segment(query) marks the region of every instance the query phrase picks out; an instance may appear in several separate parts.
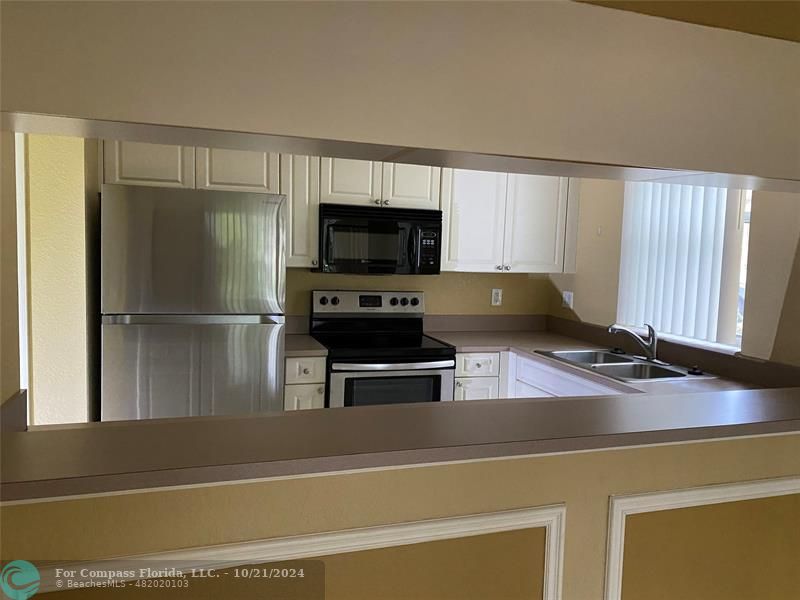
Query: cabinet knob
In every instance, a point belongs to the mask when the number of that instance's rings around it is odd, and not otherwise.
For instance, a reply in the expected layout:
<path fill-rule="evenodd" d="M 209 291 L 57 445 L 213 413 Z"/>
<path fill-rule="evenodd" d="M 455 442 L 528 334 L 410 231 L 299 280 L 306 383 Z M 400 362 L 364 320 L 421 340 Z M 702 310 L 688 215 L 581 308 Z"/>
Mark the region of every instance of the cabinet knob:
<path fill-rule="evenodd" d="M 310 372 L 309 368 L 303 368 L 302 373 L 305 375 L 309 375 L 310 373 Z"/>
<path fill-rule="evenodd" d="M 495 266 L 496 270 L 501 271 L 503 270 L 503 267 L 500 265 Z"/>
<path fill-rule="evenodd" d="M 475 366 L 478 370 L 479 369 L 482 367 L 482 364 L 480 363 L 476 363 Z"/>
<path fill-rule="evenodd" d="M 324 387 L 320 387 L 317 389 L 317 393 L 320 395 L 324 395 Z"/>
<path fill-rule="evenodd" d="M 382 203 L 383 202 L 379 199 L 375 199 L 374 202 L 377 205 L 381 205 Z"/>
<path fill-rule="evenodd" d="M 504 266 L 504 268 L 506 271 L 510 271 L 511 269 L 512 268 L 508 265 Z"/>
<path fill-rule="evenodd" d="M 312 259 L 311 263 L 314 267 L 315 266 L 319 263 L 318 262 L 316 259 Z"/>
<path fill-rule="evenodd" d="M 457 381 L 455 385 L 460 388 L 464 386 L 463 385 L 461 382 Z"/>
<path fill-rule="evenodd" d="M 386 201 L 383 201 L 383 205 L 386 206 L 390 205 L 388 200 L 384 200 Z"/>

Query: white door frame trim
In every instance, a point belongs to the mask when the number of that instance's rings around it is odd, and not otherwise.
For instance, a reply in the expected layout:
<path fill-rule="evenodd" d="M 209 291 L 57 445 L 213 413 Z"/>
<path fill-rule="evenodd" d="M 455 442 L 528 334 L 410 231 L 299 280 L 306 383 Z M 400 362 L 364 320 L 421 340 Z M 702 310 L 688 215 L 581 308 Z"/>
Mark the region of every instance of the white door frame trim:
<path fill-rule="evenodd" d="M 182 569 L 222 569 L 236 566 L 307 558 L 349 552 L 398 546 L 532 528 L 544 527 L 546 531 L 543 600 L 560 600 L 562 587 L 566 505 L 554 505 L 426 520 L 261 540 L 121 557 L 104 560 L 65 564 L 51 564 L 41 568 L 41 593 L 57 591 L 55 576 L 56 568 L 74 570 L 82 569 L 116 571 L 131 569 L 131 560 L 182 561 Z"/>
<path fill-rule="evenodd" d="M 605 600 L 621 600 L 625 533 L 625 523 L 628 515 L 674 509 L 788 495 L 800 493 L 800 477 L 793 477 L 708 486 L 697 488 L 623 496 L 612 496 L 610 500 L 606 568 Z"/>

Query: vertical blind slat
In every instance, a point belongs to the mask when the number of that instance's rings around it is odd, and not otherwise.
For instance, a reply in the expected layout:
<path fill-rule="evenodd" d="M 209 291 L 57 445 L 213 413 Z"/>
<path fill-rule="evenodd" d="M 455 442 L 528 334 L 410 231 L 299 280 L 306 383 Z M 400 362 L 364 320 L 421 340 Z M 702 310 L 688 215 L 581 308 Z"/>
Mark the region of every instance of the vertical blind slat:
<path fill-rule="evenodd" d="M 637 327 L 649 322 L 662 332 L 716 342 L 719 313 L 727 189 L 670 184 L 627 182 L 625 189 L 618 308 L 618 322 Z"/>

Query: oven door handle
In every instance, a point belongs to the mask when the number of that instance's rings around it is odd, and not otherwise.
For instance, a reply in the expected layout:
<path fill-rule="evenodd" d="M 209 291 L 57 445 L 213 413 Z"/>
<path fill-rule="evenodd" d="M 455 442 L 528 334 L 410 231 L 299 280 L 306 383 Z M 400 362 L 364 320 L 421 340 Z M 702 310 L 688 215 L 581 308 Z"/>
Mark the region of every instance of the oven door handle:
<path fill-rule="evenodd" d="M 445 360 L 441 361 L 412 363 L 334 363 L 330 366 L 332 371 L 392 371 L 423 370 L 449 368 L 455 368 L 455 360 Z"/>

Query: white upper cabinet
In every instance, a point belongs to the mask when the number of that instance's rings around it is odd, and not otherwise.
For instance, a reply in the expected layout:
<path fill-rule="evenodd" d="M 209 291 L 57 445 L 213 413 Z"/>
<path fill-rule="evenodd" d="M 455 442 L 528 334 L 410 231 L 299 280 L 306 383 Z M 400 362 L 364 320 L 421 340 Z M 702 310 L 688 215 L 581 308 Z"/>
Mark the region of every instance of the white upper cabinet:
<path fill-rule="evenodd" d="M 492 272 L 501 270 L 503 262 L 503 240 L 505 220 L 505 203 L 508 176 L 503 173 L 446 169 L 443 173 L 442 192 L 443 232 L 442 270 L 474 272 Z"/>
<path fill-rule="evenodd" d="M 286 228 L 286 267 L 301 267 L 312 268 L 318 266 L 318 252 L 319 204 L 320 196 L 319 183 L 320 159 L 316 157 L 289 155 L 281 155 L 281 180 L 280 193 L 287 195 Z"/>
<path fill-rule="evenodd" d="M 196 151 L 196 187 L 202 189 L 280 194 L 279 155 L 274 153 L 198 147 Z"/>
<path fill-rule="evenodd" d="M 440 209 L 440 191 L 441 169 L 437 167 L 433 167 L 398 163 L 383 163 L 383 171 L 382 200 L 384 206 L 407 208 L 432 209 L 436 210 Z"/>
<path fill-rule="evenodd" d="M 334 158 L 321 158 L 320 201 L 326 203 L 369 205 L 403 208 L 440 209 L 440 191 L 441 169 L 437 167 Z"/>
<path fill-rule="evenodd" d="M 509 176 L 507 200 L 503 258 L 504 269 L 513 272 L 562 272 L 564 267 L 565 235 L 567 208 L 568 179 L 548 176 L 512 174 Z"/>
<path fill-rule="evenodd" d="M 189 188 L 195 187 L 195 147 L 156 144 L 137 142 L 105 140 L 103 144 L 104 166 L 103 171 L 104 183 L 166 187 Z"/>
<path fill-rule="evenodd" d="M 382 181 L 382 163 L 378 162 L 333 158 L 321 158 L 320 201 L 327 203 L 354 204 L 359 205 L 374 204 L 381 205 Z"/>
<path fill-rule="evenodd" d="M 566 247 L 568 218 L 568 178 L 448 169 L 444 169 L 442 178 L 443 236 L 442 270 L 476 272 L 489 272 L 496 271 L 526 273 L 564 272 L 564 254 L 571 254 Z M 569 221 L 577 228 L 577 218 Z M 569 236 L 571 243 L 575 244 L 575 236 Z"/>

